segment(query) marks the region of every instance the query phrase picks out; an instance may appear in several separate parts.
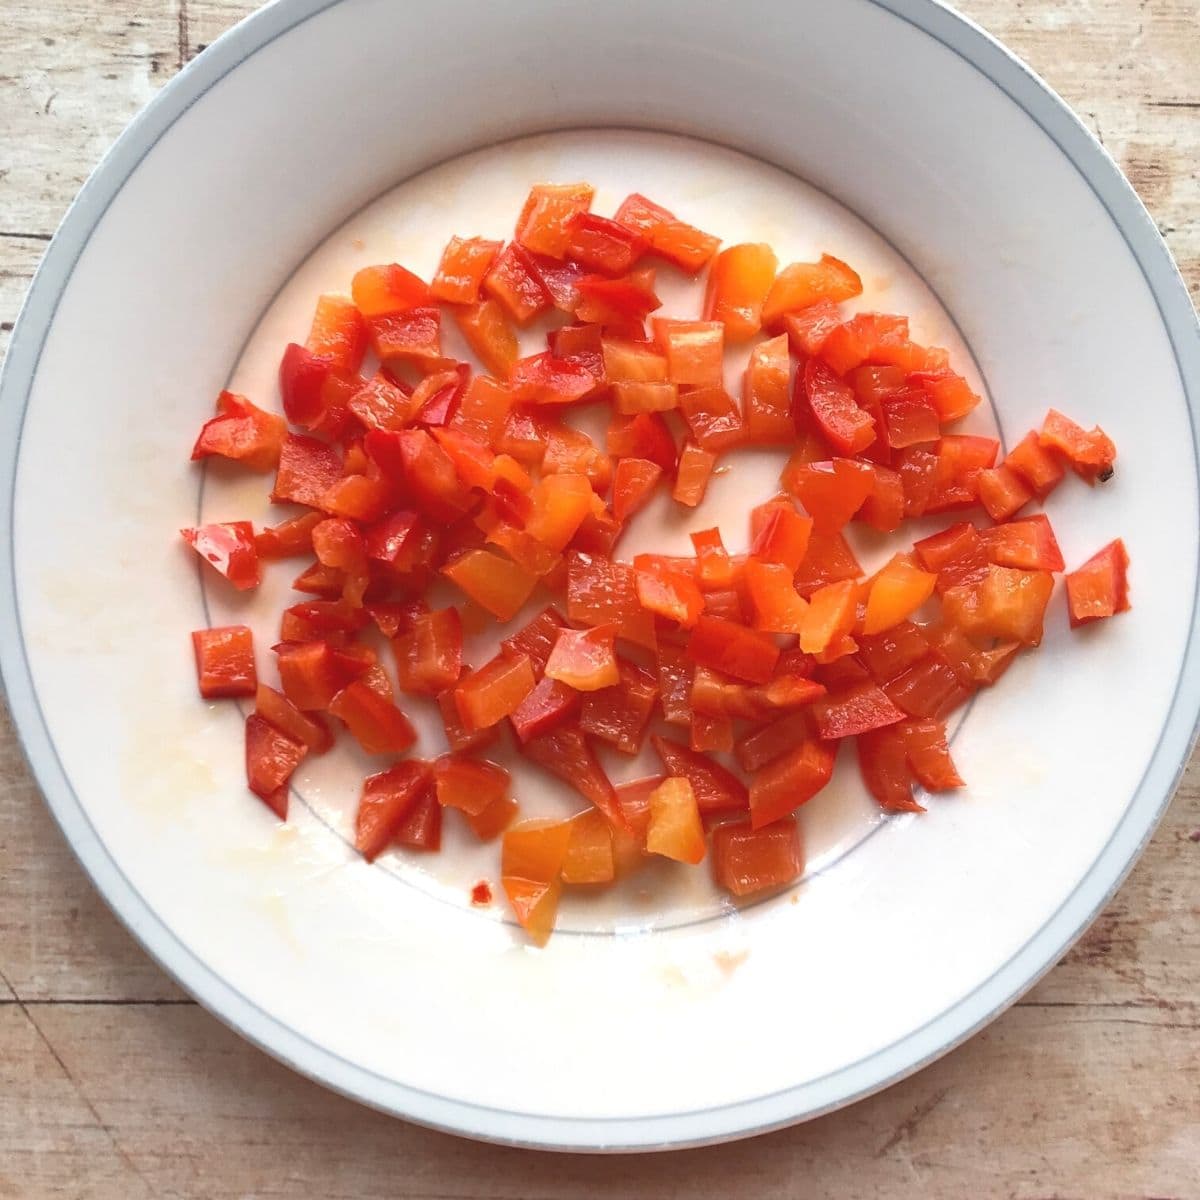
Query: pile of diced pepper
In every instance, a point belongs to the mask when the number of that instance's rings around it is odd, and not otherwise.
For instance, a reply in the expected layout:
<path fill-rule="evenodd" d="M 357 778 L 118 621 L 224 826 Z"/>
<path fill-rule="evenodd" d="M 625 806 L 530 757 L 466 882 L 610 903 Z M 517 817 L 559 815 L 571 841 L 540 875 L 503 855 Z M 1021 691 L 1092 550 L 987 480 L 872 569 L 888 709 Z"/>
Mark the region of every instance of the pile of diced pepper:
<path fill-rule="evenodd" d="M 534 186 L 509 241 L 452 237 L 431 283 L 396 264 L 365 267 L 352 278 L 350 296 L 322 295 L 305 345 L 288 344 L 278 374 L 284 417 L 226 391 L 202 429 L 192 459 L 218 455 L 250 470 L 276 473 L 271 498 L 293 514 L 257 532 L 249 522 L 217 523 L 183 531 L 187 542 L 236 589 L 258 586 L 263 562 L 296 557 L 311 559 L 291 585 L 307 597 L 284 611 L 274 651 L 279 687 L 258 681 L 252 634 L 244 625 L 193 633 L 200 692 L 205 697 L 247 697 L 246 768 L 250 789 L 286 820 L 291 775 L 345 732 L 385 767 L 362 783 L 355 844 L 369 862 L 389 848 L 437 851 L 446 809 L 483 840 L 501 838 L 501 883 L 516 919 L 537 943 L 550 935 L 563 885 L 595 888 L 634 871 L 652 855 L 696 865 L 708 856 L 715 883 L 737 897 L 780 888 L 801 876 L 805 862 L 795 811 L 828 785 L 842 743 L 854 741 L 866 789 L 889 812 L 923 812 L 920 795 L 962 786 L 947 745 L 946 719 L 978 690 L 995 682 L 1024 647 L 1038 646 L 1055 575 L 1066 567 L 1043 512 L 1020 514 L 1046 499 L 1071 469 L 1089 485 L 1113 475 L 1115 447 L 1098 427 L 1089 432 L 1054 410 L 999 461 L 996 438 L 946 432 L 980 402 L 943 350 L 914 343 L 904 317 L 841 308 L 862 292 L 859 276 L 839 259 L 780 266 L 768 244 L 721 245 L 637 193 L 608 218 L 592 213 L 588 184 Z M 684 509 L 696 508 L 721 457 L 744 447 L 778 447 L 789 453 L 776 493 L 749 509 L 746 528 L 691 533 L 694 555 L 637 554 L 629 562 L 618 545 L 636 515 L 658 491 Z M 1065 578 L 1070 622 L 1074 628 L 1128 609 L 1124 544 L 1116 539 Z M 526 763 L 556 776 L 587 806 L 569 820 L 516 822 L 521 781 L 485 756 L 500 737 L 510 737 Z M 907 519 L 979 508 L 865 574 L 844 531 L 850 522 L 891 534 Z M 660 316 L 655 272 L 708 270 L 701 319 Z M 637 755 L 648 737 L 662 774 L 614 786 L 596 754 L 596 744 Z M 435 703 L 445 729 L 446 751 L 433 759 L 410 754 L 416 733 L 399 704 Z M 491 661 L 463 662 L 463 625 L 513 624 L 524 609 L 542 608 L 505 635 Z M 605 405 L 609 425 L 599 446 L 567 420 L 578 408 Z M 521 357 L 515 330 L 554 313 L 543 352 Z M 442 322 L 459 329 L 482 372 L 442 354 Z M 749 351 L 739 398 L 725 389 L 727 347 Z M 430 607 L 435 580 L 449 580 L 462 595 L 458 606 Z M 746 490 L 776 491 L 748 459 Z"/>

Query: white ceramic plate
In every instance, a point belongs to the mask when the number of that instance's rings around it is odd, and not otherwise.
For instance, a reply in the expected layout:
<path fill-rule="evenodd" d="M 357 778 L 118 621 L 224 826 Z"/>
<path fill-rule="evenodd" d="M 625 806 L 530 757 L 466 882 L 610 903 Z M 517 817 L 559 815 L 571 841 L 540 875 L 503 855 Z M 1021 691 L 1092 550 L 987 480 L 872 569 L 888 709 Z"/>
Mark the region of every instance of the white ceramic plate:
<path fill-rule="evenodd" d="M 1152 224 L 1115 167 L 1051 92 L 981 32 L 928 0 L 718 5 L 452 0 L 427 22 L 384 0 L 301 0 L 271 5 L 214 44 L 136 119 L 83 190 L 47 253 L 14 334 L 1 388 L 4 683 L 31 762 L 52 809 L 97 886 L 150 952 L 201 1001 L 255 1043 L 320 1081 L 384 1110 L 477 1137 L 567 1149 L 648 1148 L 722 1140 L 813 1116 L 884 1086 L 962 1040 L 1026 988 L 1082 930 L 1128 870 L 1167 802 L 1189 747 L 1200 696 L 1195 666 L 1200 351 L 1190 301 Z M 804 815 L 810 872 L 789 894 L 733 912 L 696 875 L 663 870 L 650 898 L 626 891 L 598 904 L 571 904 L 547 950 L 528 949 L 501 917 L 466 904 L 466 886 L 495 863 L 456 845 L 439 861 L 391 857 L 370 869 L 344 845 L 363 764 L 345 751 L 300 776 L 290 826 L 280 828 L 242 790 L 239 713 L 195 699 L 187 631 L 237 613 L 266 632 L 270 595 L 241 601 L 199 582 L 173 531 L 196 517 L 264 516 L 263 483 L 185 463 L 194 430 L 227 380 L 269 404 L 278 345 L 303 333 L 316 290 L 345 287 L 349 269 L 388 256 L 427 272 L 450 232 L 502 235 L 529 183 L 546 176 L 591 178 L 602 208 L 637 187 L 729 240 L 767 238 L 788 258 L 826 249 L 854 260 L 869 282 L 864 304 L 912 312 L 918 335 L 947 344 L 992 402 L 975 424 L 1019 435 L 1053 404 L 1111 431 L 1122 452 L 1117 478 L 1103 490 L 1064 485 L 1050 507 L 1070 564 L 1121 534 L 1131 550 L 1134 610 L 1103 628 L 1069 636 L 1061 596 L 1053 602 L 1047 639 L 966 715 L 954 750 L 971 787 L 919 819 L 880 820 L 848 769 Z M 771 487 L 773 465 L 748 456 L 721 478 L 694 523 L 648 522 L 647 543 L 726 520 Z M 529 812 L 574 806 L 541 781 L 521 784 Z"/>

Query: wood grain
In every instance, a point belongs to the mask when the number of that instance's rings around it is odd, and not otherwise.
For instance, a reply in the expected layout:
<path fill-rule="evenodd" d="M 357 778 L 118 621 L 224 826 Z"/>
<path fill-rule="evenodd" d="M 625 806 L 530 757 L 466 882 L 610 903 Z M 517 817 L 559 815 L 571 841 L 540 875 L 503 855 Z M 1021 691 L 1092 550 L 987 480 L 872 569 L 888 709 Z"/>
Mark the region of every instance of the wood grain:
<path fill-rule="evenodd" d="M 874 1197 L 1199 1197 L 1200 1172 L 1200 760 L 1193 760 L 1162 826 L 1124 887 L 1089 933 L 1027 997 L 979 1036 L 910 1080 L 838 1114 L 748 1143 L 663 1156 L 594 1158 L 544 1155 L 480 1146 L 391 1120 L 331 1095 L 254 1051 L 180 993 L 127 935 L 84 878 L 29 778 L 6 719 L 0 719 L 0 1197 L 408 1197 L 419 1198 L 639 1196 Z M 0 23 L 0 354 L 38 260 L 69 201 L 112 139 L 164 81 L 251 7 L 233 0 L 65 0 L 52 6 L 9 0 Z M 1196 0 L 971 0 L 962 7 L 1053 83 L 1126 171 L 1170 244 L 1194 297 L 1200 294 L 1200 53 Z"/>

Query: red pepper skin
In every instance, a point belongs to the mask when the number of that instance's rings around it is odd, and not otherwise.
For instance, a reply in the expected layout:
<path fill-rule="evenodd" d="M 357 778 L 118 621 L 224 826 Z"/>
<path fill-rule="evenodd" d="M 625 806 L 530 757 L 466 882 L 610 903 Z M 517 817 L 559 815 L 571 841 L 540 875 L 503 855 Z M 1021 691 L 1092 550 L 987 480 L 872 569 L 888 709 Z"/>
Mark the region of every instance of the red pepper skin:
<path fill-rule="evenodd" d="M 253 528 L 249 521 L 211 524 L 181 531 L 183 537 L 199 556 L 239 590 L 249 590 L 259 586 L 261 575 Z"/>
<path fill-rule="evenodd" d="M 809 739 L 790 751 L 768 763 L 753 775 L 749 795 L 752 828 L 756 830 L 789 816 L 796 808 L 807 802 L 828 784 L 833 772 L 835 750 L 819 740 Z"/>
<path fill-rule="evenodd" d="M 779 649 L 770 637 L 727 620 L 702 615 L 697 621 L 689 640 L 687 649 L 688 657 L 697 663 L 750 683 L 766 683 L 771 677 L 779 658 Z"/>
<path fill-rule="evenodd" d="M 307 747 L 285 735 L 257 714 L 252 712 L 247 718 L 245 726 L 245 757 L 248 786 L 285 821 L 287 812 L 287 783 L 307 752 Z"/>
<path fill-rule="evenodd" d="M 1070 624 L 1073 629 L 1130 609 L 1127 575 L 1129 557 L 1122 539 L 1115 539 L 1079 568 L 1066 576 L 1066 581 Z"/>
<path fill-rule="evenodd" d="M 194 445 L 191 456 L 193 462 L 213 455 L 227 458 L 255 471 L 268 471 L 277 466 L 286 428 L 285 419 L 260 409 L 242 396 L 224 390 L 217 399 L 218 415 L 205 423 Z"/>
<path fill-rule="evenodd" d="M 564 722 L 548 732 L 531 738 L 520 747 L 522 754 L 571 786 L 599 809 L 616 829 L 627 829 L 627 824 L 616 798 L 615 790 L 596 757 L 587 739 L 577 725 Z"/>
<path fill-rule="evenodd" d="M 193 631 L 192 637 L 200 695 L 207 699 L 250 696 L 255 694 L 258 685 L 254 657 L 252 631 L 246 626 L 240 625 Z"/>
<path fill-rule="evenodd" d="M 385 850 L 418 802 L 431 790 L 433 779 L 432 765 L 420 760 L 406 760 L 383 772 L 369 777 L 365 780 L 356 819 L 355 846 L 369 863 Z"/>

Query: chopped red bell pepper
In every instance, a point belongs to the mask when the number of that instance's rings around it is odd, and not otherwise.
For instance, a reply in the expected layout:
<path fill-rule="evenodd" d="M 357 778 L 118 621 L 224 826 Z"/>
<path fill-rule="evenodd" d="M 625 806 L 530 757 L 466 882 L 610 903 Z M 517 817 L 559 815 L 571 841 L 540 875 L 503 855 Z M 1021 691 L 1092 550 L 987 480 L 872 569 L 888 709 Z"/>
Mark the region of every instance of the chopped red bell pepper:
<path fill-rule="evenodd" d="M 435 696 L 454 685 L 461 675 L 463 639 L 461 619 L 457 609 L 447 608 L 430 612 L 417 612 L 404 630 L 397 633 L 392 643 L 400 689 L 410 694 Z"/>
<path fill-rule="evenodd" d="M 732 342 L 740 342 L 752 337 L 761 328 L 764 302 L 774 283 L 778 260 L 771 247 L 762 243 L 746 243 L 727 248 L 718 255 L 710 270 L 704 305 L 704 320 L 724 323 L 726 336 Z"/>
<path fill-rule="evenodd" d="M 483 729 L 496 724 L 515 710 L 533 689 L 536 682 L 531 661 L 524 655 L 508 655 L 502 652 L 480 669 L 469 673 L 459 682 L 454 691 L 455 699 L 462 722 L 468 731 Z"/>
<path fill-rule="evenodd" d="M 193 631 L 192 638 L 200 695 L 207 699 L 253 695 L 258 687 L 253 648 L 253 635 L 248 626 L 237 625 Z"/>
<path fill-rule="evenodd" d="M 733 822 L 720 825 L 713 831 L 712 860 L 714 882 L 736 896 L 745 896 L 786 885 L 799 878 L 804 869 L 804 856 L 799 830 L 794 820 L 784 819 L 757 829 L 744 822 Z"/>
<path fill-rule="evenodd" d="M 1064 571 L 1065 563 L 1049 520 L 1044 514 L 1039 513 L 1031 517 L 984 530 L 981 536 L 988 560 L 1001 566 L 1031 570 Z"/>
<path fill-rule="evenodd" d="M 1122 539 L 1117 539 L 1104 547 L 1080 567 L 1066 576 L 1066 582 L 1070 624 L 1074 628 L 1127 611 L 1131 607 L 1128 595 L 1127 572 L 1129 557 Z"/>
<path fill-rule="evenodd" d="M 1024 480 L 1039 499 L 1045 499 L 1061 481 L 1065 474 L 1065 468 L 1061 460 L 1054 451 L 1042 446 L 1037 433 L 1031 431 L 1009 453 L 1003 463 Z"/>
<path fill-rule="evenodd" d="M 596 390 L 597 380 L 583 367 L 568 361 L 554 358 L 548 351 L 515 361 L 510 372 L 510 382 L 516 402 L 543 405 L 573 404 L 586 399 Z"/>
<path fill-rule="evenodd" d="M 537 583 L 537 578 L 510 560 L 482 549 L 467 551 L 452 563 L 442 569 L 442 573 L 459 587 L 469 597 L 500 621 L 508 621 L 523 607 Z"/>
<path fill-rule="evenodd" d="M 777 329 L 786 314 L 810 307 L 822 299 L 837 304 L 862 294 L 862 282 L 857 273 L 843 261 L 824 253 L 818 263 L 793 263 L 781 271 L 772 284 L 763 306 L 762 321 L 765 328 L 772 330 Z"/>
<path fill-rule="evenodd" d="M 857 406 L 854 390 L 824 364 L 815 358 L 808 360 L 802 372 L 797 371 L 794 411 L 812 421 L 822 436 L 840 453 L 852 456 L 866 449 L 877 437 L 874 419 Z"/>
<path fill-rule="evenodd" d="M 284 821 L 287 815 L 288 782 L 307 752 L 307 747 L 289 737 L 257 714 L 253 713 L 247 717 L 245 725 L 245 761 L 248 787 Z"/>
<path fill-rule="evenodd" d="M 620 679 L 614 648 L 617 625 L 605 624 L 583 630 L 561 629 L 544 668 L 546 678 L 561 682 L 577 691 L 592 692 L 617 685 Z"/>
<path fill-rule="evenodd" d="M 318 716 L 303 713 L 281 693 L 261 683 L 256 688 L 255 711 L 257 715 L 291 739 L 304 745 L 314 754 L 325 753 L 333 744 L 333 739 L 328 728 Z"/>
<path fill-rule="evenodd" d="M 688 507 L 696 507 L 703 499 L 716 462 L 716 454 L 688 441 L 680 454 L 675 484 L 672 491 L 672 498 Z"/>
<path fill-rule="evenodd" d="M 500 242 L 476 237 L 466 238 L 452 237 L 444 250 L 437 271 L 429 288 L 431 296 L 443 302 L 466 305 L 478 303 L 483 279 L 504 244 Z"/>
<path fill-rule="evenodd" d="M 318 507 L 326 491 L 343 477 L 343 466 L 337 451 L 317 439 L 289 433 L 284 437 L 279 464 L 271 499 L 275 503 L 288 502 Z"/>
<path fill-rule="evenodd" d="M 416 740 L 416 734 L 403 712 L 361 679 L 349 684 L 332 698 L 328 706 L 329 712 L 343 721 L 365 752 L 373 754 L 399 754 L 410 748 Z"/>
<path fill-rule="evenodd" d="M 827 740 L 853 736 L 903 720 L 905 713 L 896 706 L 875 682 L 866 681 L 831 693 L 813 703 L 811 711 L 818 736 Z"/>
<path fill-rule="evenodd" d="M 567 241 L 564 250 L 564 256 L 588 269 L 612 276 L 624 275 L 635 265 L 647 248 L 647 243 L 639 234 L 614 220 L 581 210 L 573 215 L 566 226 Z"/>
<path fill-rule="evenodd" d="M 568 184 L 538 184 L 531 189 L 516 223 L 515 236 L 522 245 L 534 252 L 561 259 L 566 253 L 570 240 L 571 221 L 577 214 L 588 210 L 594 196 L 594 189 L 590 184 L 579 182 Z"/>
<path fill-rule="evenodd" d="M 199 556 L 239 590 L 248 590 L 259 586 L 261 576 L 252 523 L 247 521 L 210 524 L 181 531 L 183 537 Z"/>
<path fill-rule="evenodd" d="M 430 791 L 433 781 L 432 765 L 422 760 L 406 760 L 383 772 L 370 776 L 365 780 L 356 819 L 355 846 L 368 862 L 373 861 L 391 843 L 414 808 Z"/>
<path fill-rule="evenodd" d="M 779 648 L 768 636 L 730 621 L 704 615 L 698 619 L 692 631 L 687 648 L 688 657 L 694 662 L 751 683 L 766 683 L 771 677 L 779 658 Z"/>
<path fill-rule="evenodd" d="M 724 371 L 724 326 L 721 321 L 684 321 L 655 318 L 653 324 L 656 343 L 661 347 L 665 360 L 667 381 L 677 385 L 719 389 L 723 387 Z"/>
<path fill-rule="evenodd" d="M 524 743 L 537 736 L 547 733 L 558 725 L 578 718 L 584 693 L 556 679 L 542 678 L 508 717 L 519 742 Z"/>
<path fill-rule="evenodd" d="M 637 193 L 628 196 L 615 213 L 616 221 L 645 238 L 653 252 L 666 259 L 691 275 L 697 274 L 717 251 L 721 240 L 679 220 L 671 213 Z"/>
<path fill-rule="evenodd" d="M 691 782 L 685 777 L 669 777 L 651 792 L 648 798 L 649 816 L 645 842 L 647 852 L 694 865 L 703 860 L 707 848 L 696 797 Z"/>
<path fill-rule="evenodd" d="M 255 471 L 269 471 L 277 466 L 287 425 L 283 418 L 258 408 L 243 396 L 224 390 L 218 399 L 218 415 L 204 423 L 190 455 L 193 461 L 216 455 L 227 458 Z"/>
<path fill-rule="evenodd" d="M 694 751 L 674 740 L 655 735 L 651 737 L 652 745 L 670 776 L 686 778 L 691 784 L 700 813 L 709 814 L 747 810 L 749 803 L 749 794 L 744 783 L 728 770 L 705 755 Z"/>
<path fill-rule="evenodd" d="M 582 731 L 607 743 L 626 754 L 637 754 L 641 750 L 658 695 L 658 682 L 648 671 L 624 659 L 617 659 L 619 679 L 615 686 L 587 692 L 583 698 L 579 724 Z"/>
<path fill-rule="evenodd" d="M 807 739 L 791 750 L 773 759 L 752 775 L 749 796 L 752 829 L 757 830 L 787 817 L 826 786 L 831 779 L 835 760 L 835 750 L 819 740 Z"/>
<path fill-rule="evenodd" d="M 1104 482 L 1112 477 L 1117 451 L 1111 439 L 1097 426 L 1088 432 L 1052 408 L 1048 413 L 1039 436 L 1041 446 L 1060 453 L 1078 475 L 1091 485 L 1097 481 Z"/>
<path fill-rule="evenodd" d="M 567 722 L 559 725 L 547 732 L 530 738 L 519 747 L 522 754 L 571 786 L 599 809 L 616 828 L 626 828 L 625 819 L 616 800 L 616 795 L 612 785 L 599 763 L 589 742 L 577 724 Z"/>

